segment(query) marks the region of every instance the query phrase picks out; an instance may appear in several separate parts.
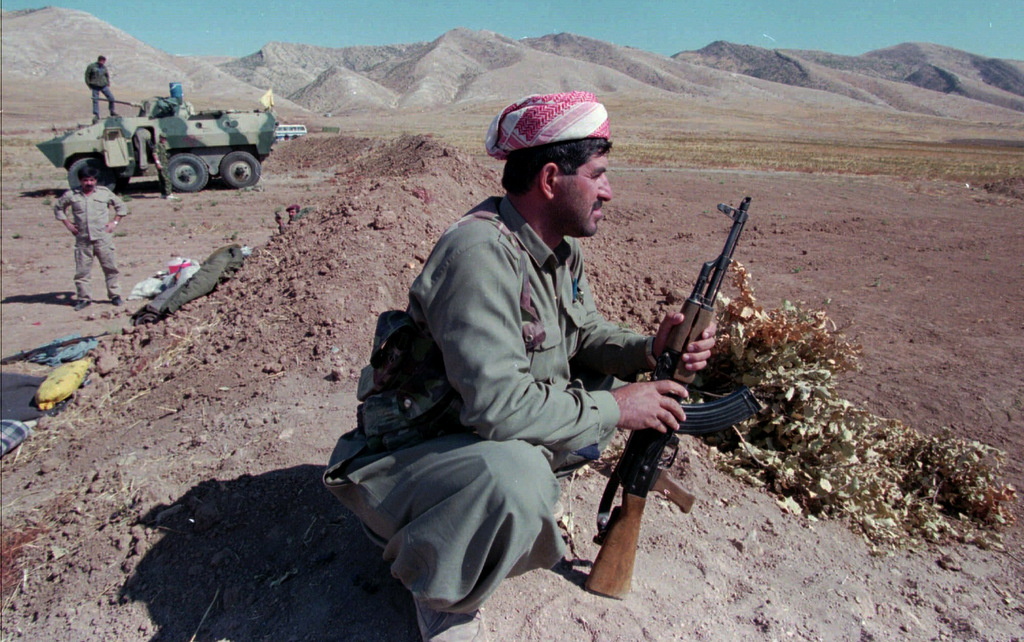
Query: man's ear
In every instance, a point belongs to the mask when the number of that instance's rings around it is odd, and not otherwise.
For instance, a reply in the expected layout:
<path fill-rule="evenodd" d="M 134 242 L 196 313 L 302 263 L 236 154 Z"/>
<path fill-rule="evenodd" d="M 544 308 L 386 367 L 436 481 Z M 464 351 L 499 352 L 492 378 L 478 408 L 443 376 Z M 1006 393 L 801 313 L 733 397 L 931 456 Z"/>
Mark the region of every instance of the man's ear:
<path fill-rule="evenodd" d="M 550 162 L 542 167 L 538 174 L 538 185 L 545 199 L 550 200 L 554 198 L 557 180 L 561 173 L 556 163 Z"/>

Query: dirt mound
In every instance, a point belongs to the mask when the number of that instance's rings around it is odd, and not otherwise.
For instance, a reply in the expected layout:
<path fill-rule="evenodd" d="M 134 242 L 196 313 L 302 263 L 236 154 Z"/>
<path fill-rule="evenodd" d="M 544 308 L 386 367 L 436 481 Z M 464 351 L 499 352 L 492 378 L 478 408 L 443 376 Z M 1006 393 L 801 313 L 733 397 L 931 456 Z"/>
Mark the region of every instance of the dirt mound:
<path fill-rule="evenodd" d="M 275 144 L 273 152 L 266 162 L 268 172 L 277 169 L 329 170 L 345 165 L 372 147 L 374 143 L 371 139 L 341 135 L 320 135 L 310 134 L 294 140 Z"/>
<path fill-rule="evenodd" d="M 332 171 L 337 176 L 345 178 L 346 184 L 371 177 L 391 179 L 402 178 L 403 182 L 442 177 L 449 186 L 437 184 L 435 194 L 420 196 L 421 200 L 431 201 L 451 190 L 461 207 L 465 206 L 465 186 L 485 184 L 490 190 L 499 189 L 496 172 L 452 147 L 427 136 L 415 135 L 403 135 L 394 140 L 385 142 L 343 135 L 308 135 L 277 146 L 267 163 L 268 171 L 278 168 L 317 171 Z"/>
<path fill-rule="evenodd" d="M 115 385 L 149 395 L 149 408 L 171 406 L 182 396 L 216 400 L 225 386 L 254 385 L 294 367 L 309 368 L 332 381 L 355 377 L 367 360 L 376 316 L 389 308 L 405 308 L 407 290 L 437 238 L 463 211 L 455 209 L 484 199 L 498 189 L 495 173 L 447 146 L 424 136 L 404 136 L 393 142 L 374 145 L 363 139 L 344 137 L 298 139 L 285 146 L 273 161 L 335 172 L 334 180 L 345 187 L 333 197 L 316 204 L 313 211 L 254 251 L 237 274 L 209 296 L 189 304 L 159 325 L 138 327 L 113 341 L 113 352 L 129 374 Z M 182 362 L 190 364 L 191 376 L 179 380 L 174 374 Z"/>
<path fill-rule="evenodd" d="M 355 171 L 368 176 L 395 177 L 407 177 L 417 174 L 427 174 L 435 176 L 448 173 L 458 184 L 463 184 L 472 176 L 479 173 L 478 165 L 474 164 L 465 156 L 451 147 L 426 136 L 403 135 L 397 139 L 378 148 L 371 154 L 355 163 Z"/>
<path fill-rule="evenodd" d="M 1013 177 L 1001 181 L 984 184 L 984 188 L 987 192 L 1019 199 L 1024 201 L 1024 177 Z"/>

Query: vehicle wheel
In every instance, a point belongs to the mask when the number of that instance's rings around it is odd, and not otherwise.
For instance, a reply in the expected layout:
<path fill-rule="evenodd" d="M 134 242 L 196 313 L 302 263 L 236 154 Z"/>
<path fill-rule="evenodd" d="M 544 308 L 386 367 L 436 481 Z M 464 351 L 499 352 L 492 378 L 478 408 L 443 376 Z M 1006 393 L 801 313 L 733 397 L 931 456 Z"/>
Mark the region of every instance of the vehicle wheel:
<path fill-rule="evenodd" d="M 103 160 L 93 157 L 86 157 L 76 160 L 68 169 L 68 183 L 71 189 L 77 189 L 81 186 L 78 177 L 79 173 L 83 168 L 90 167 L 98 171 L 97 184 L 108 188 L 115 191 L 116 183 L 116 177 L 114 172 L 104 164 Z"/>
<path fill-rule="evenodd" d="M 199 192 L 207 185 L 209 178 L 209 172 L 205 162 L 196 155 L 189 153 L 180 153 L 171 157 L 168 163 L 168 171 L 172 188 L 176 191 L 190 193 Z"/>
<path fill-rule="evenodd" d="M 234 151 L 224 156 L 219 166 L 220 176 L 227 185 L 235 189 L 250 187 L 258 183 L 261 177 L 261 166 L 259 161 L 249 153 L 244 151 Z"/>

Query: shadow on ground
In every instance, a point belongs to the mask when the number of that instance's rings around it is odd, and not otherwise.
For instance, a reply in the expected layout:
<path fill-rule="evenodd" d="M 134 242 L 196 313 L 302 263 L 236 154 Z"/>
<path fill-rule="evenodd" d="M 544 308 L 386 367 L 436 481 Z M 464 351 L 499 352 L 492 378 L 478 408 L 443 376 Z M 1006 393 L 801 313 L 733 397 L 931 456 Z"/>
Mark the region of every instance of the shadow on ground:
<path fill-rule="evenodd" d="M 26 190 L 21 192 L 22 197 L 36 198 L 55 197 L 59 197 L 67 190 L 67 186 L 62 188 L 46 188 L 34 190 Z"/>
<path fill-rule="evenodd" d="M 75 304 L 74 293 L 70 291 L 62 291 L 60 292 L 50 292 L 33 294 L 15 295 L 4 298 L 0 303 L 6 304 L 13 303 L 64 305 L 69 306 Z"/>
<path fill-rule="evenodd" d="M 210 480 L 200 483 L 170 505 L 157 506 L 142 519 L 149 536 L 159 538 L 138 563 L 120 593 L 121 600 L 145 603 L 155 628 L 151 641 L 348 640 L 418 640 L 411 597 L 391 576 L 379 549 L 365 537 L 356 519 L 325 490 L 321 482 L 322 466 L 305 465 L 226 481 Z"/>

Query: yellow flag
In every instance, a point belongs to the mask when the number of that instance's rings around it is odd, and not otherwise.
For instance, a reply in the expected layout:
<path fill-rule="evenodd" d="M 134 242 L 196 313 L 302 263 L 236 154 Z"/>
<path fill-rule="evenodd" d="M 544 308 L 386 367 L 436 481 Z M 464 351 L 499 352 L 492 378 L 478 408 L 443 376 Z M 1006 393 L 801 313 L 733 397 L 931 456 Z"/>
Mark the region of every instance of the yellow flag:
<path fill-rule="evenodd" d="M 272 87 L 261 97 L 260 102 L 262 106 L 266 109 L 272 109 L 274 105 L 274 99 L 272 91 Z"/>

